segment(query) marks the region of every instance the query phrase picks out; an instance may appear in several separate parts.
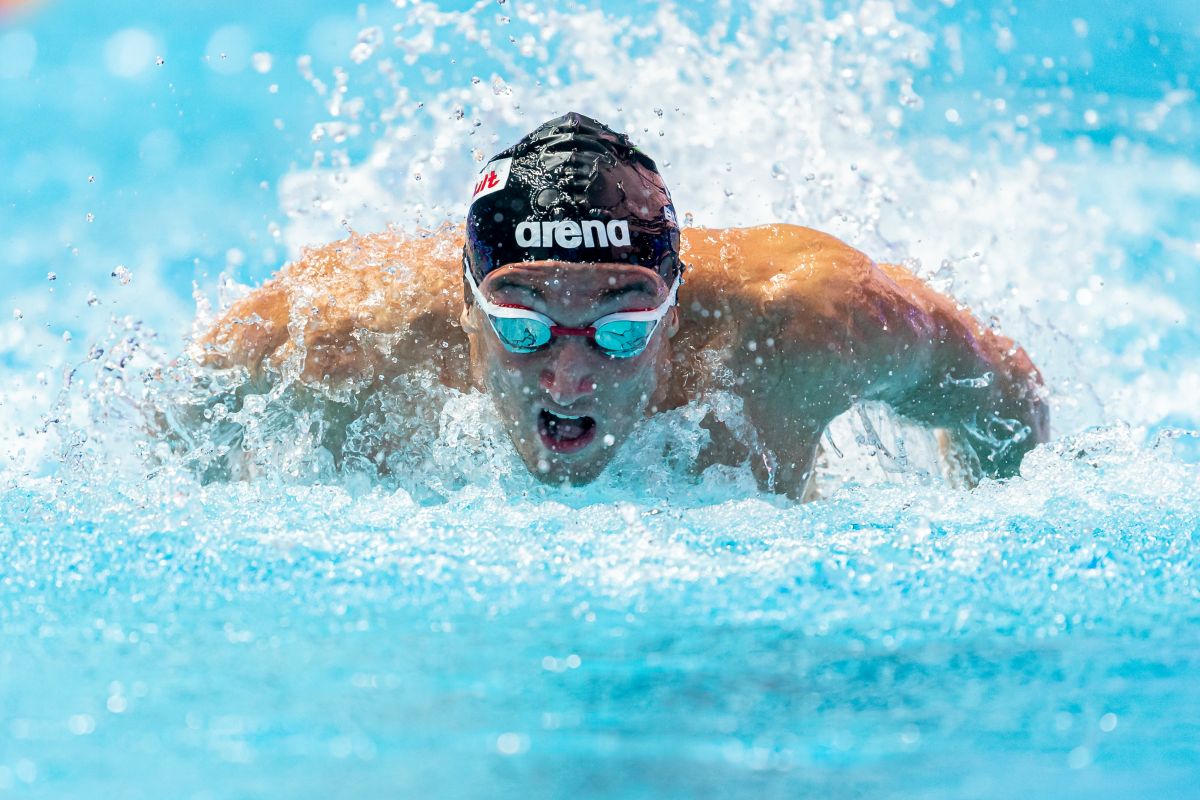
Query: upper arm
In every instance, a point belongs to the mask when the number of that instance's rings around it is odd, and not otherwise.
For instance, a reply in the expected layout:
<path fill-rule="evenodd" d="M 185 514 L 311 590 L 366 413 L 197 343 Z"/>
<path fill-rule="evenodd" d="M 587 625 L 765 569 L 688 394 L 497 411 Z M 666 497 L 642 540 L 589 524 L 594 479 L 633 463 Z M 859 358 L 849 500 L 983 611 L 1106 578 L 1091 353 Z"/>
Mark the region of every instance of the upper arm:
<path fill-rule="evenodd" d="M 970 444 L 984 473 L 1004 478 L 1016 474 L 1024 453 L 1049 437 L 1049 412 L 1041 377 L 1026 352 L 1010 339 L 981 324 L 966 308 L 932 289 L 902 267 L 883 264 L 863 286 L 862 296 L 875 298 L 875 306 L 892 306 L 892 319 L 905 319 L 886 333 L 875 330 L 878 346 L 866 348 L 875 355 L 864 364 L 864 398 L 882 400 L 902 415 L 925 424 L 950 430 L 958 444 Z"/>
<path fill-rule="evenodd" d="M 938 336 L 938 318 L 920 298 L 905 290 L 859 251 L 823 234 L 808 231 L 801 241 L 806 246 L 760 267 L 740 294 L 746 299 L 740 313 L 743 349 L 753 349 L 757 356 L 741 358 L 745 383 L 767 408 L 804 419 L 812 426 L 822 427 L 858 400 L 895 399 L 913 383 L 913 375 L 923 375 L 931 369 L 934 356 L 930 343 Z"/>
<path fill-rule="evenodd" d="M 969 310 L 934 290 L 901 266 L 885 264 L 878 269 L 895 288 L 896 299 L 925 319 L 930 333 L 923 345 L 927 352 L 924 369 L 907 372 L 904 380 L 880 398 L 888 401 L 901 413 L 927 423 L 949 427 L 962 424 L 980 413 L 992 412 L 1020 417 L 1038 442 L 1047 439 L 1048 415 L 1042 397 L 1042 378 L 1027 353 L 1012 340 L 981 324 Z"/>
<path fill-rule="evenodd" d="M 866 256 L 836 240 L 803 237 L 791 261 L 760 262 L 760 274 L 742 289 L 746 307 L 739 314 L 744 332 L 738 356 L 749 404 L 759 409 L 758 417 L 785 434 L 819 429 L 858 400 L 882 400 L 903 415 L 923 423 L 966 433 L 980 453 L 984 468 L 995 474 L 1012 474 L 1026 449 L 1047 438 L 1048 417 L 1039 374 L 1025 353 L 1010 340 L 983 326 L 966 310 L 898 266 L 873 264 Z"/>
<path fill-rule="evenodd" d="M 242 366 L 257 374 L 264 359 L 287 340 L 288 300 L 286 291 L 279 277 L 275 277 L 236 302 L 223 313 L 209 330 L 195 340 L 190 349 L 195 360 L 203 366 L 222 368 Z"/>

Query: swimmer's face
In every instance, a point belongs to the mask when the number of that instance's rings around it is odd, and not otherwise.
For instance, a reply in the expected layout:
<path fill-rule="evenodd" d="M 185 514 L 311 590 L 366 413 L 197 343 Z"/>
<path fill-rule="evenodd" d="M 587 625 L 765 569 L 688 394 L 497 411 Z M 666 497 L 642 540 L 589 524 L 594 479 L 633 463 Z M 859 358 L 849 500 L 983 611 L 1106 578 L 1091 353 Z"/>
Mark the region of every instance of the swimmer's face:
<path fill-rule="evenodd" d="M 640 354 L 626 358 L 612 358 L 584 336 L 556 336 L 547 346 L 530 353 L 512 353 L 502 345 L 483 311 L 472 302 L 464 310 L 462 322 L 470 337 L 473 368 L 493 398 L 516 449 L 532 473 L 545 482 L 584 484 L 596 478 L 639 420 L 652 410 L 665 390 L 670 369 L 670 339 L 678 329 L 678 309 L 671 307 Z M 585 328 L 605 314 L 657 307 L 667 299 L 669 288 L 652 270 L 624 265 L 571 264 L 559 262 L 533 262 L 505 266 L 489 274 L 479 288 L 491 303 L 533 309 L 567 328 Z"/>

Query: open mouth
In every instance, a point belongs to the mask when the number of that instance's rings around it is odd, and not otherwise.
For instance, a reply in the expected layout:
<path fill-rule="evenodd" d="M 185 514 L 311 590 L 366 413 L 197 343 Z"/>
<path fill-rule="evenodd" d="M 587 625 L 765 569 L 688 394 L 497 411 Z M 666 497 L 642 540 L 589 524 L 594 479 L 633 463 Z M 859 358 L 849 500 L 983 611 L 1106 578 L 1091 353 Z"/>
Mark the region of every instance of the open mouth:
<path fill-rule="evenodd" d="M 556 453 L 574 453 L 586 447 L 595 437 L 596 420 L 589 416 L 574 416 L 555 413 L 543 408 L 538 415 L 538 430 L 543 446 Z"/>

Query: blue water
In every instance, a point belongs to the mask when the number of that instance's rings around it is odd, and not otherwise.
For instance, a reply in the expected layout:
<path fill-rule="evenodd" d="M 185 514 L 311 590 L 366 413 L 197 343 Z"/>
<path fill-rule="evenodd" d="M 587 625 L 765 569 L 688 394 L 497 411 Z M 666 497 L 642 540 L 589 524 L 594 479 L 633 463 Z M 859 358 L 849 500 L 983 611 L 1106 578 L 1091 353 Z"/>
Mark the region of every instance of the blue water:
<path fill-rule="evenodd" d="M 695 5 L 663 12 L 649 2 L 557 7 L 514 0 L 473 4 L 98 4 L 61 0 L 0 21 L 0 239 L 5 251 L 0 338 L 0 797 L 146 797 L 1194 797 L 1200 781 L 1200 414 L 1200 177 L 1195 76 L 1200 73 L 1200 15 L 1191 4 L 1018 3 Z M 662 164 L 680 211 L 709 226 L 783 220 L 830 230 L 879 259 L 902 260 L 1028 347 L 1051 387 L 1054 441 L 1029 455 L 1019 479 L 960 492 L 873 454 L 857 416 L 838 422 L 821 482 L 827 498 L 801 507 L 757 491 L 747 469 L 711 470 L 695 481 L 662 456 L 697 446 L 695 407 L 647 423 L 597 485 L 569 491 L 542 487 L 525 474 L 482 396 L 437 392 L 426 435 L 389 482 L 335 470 L 311 434 L 312 412 L 285 392 L 241 422 L 263 453 L 254 481 L 206 484 L 143 431 L 140 409 L 188 399 L 189 372 L 167 366 L 216 308 L 312 245 L 394 223 L 406 231 L 460 217 L 473 165 L 540 121 L 574 108 L 630 131 Z"/>

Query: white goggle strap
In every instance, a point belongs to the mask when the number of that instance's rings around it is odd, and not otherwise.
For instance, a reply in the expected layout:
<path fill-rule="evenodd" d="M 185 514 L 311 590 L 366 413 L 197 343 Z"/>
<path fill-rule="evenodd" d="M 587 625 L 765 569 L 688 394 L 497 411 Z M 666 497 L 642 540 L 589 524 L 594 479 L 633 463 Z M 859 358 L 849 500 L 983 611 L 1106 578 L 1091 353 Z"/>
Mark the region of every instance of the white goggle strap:
<path fill-rule="evenodd" d="M 678 289 L 682 281 L 678 274 L 673 283 L 667 298 L 659 307 L 645 311 L 619 312 L 602 317 L 594 322 L 593 326 L 598 328 L 603 324 L 620 321 L 659 322 L 676 302 Z"/>
<path fill-rule="evenodd" d="M 464 273 L 469 284 L 476 302 L 487 315 L 504 318 L 530 319 L 542 322 L 553 327 L 559 325 L 555 321 L 533 310 L 512 308 L 495 305 L 484 297 L 464 256 Z M 632 321 L 659 322 L 676 302 L 678 289 L 682 282 L 681 275 L 677 274 L 667 297 L 661 305 L 656 308 L 645 311 L 619 312 L 605 316 L 595 321 L 591 327 L 598 327 L 602 324 L 618 321 Z"/>
<path fill-rule="evenodd" d="M 538 321 L 550 326 L 558 325 L 553 320 L 535 311 L 528 309 L 518 309 L 495 305 L 485 298 L 475 280 L 471 271 L 464 257 L 464 271 L 475 301 L 488 316 L 515 319 L 528 319 Z"/>

